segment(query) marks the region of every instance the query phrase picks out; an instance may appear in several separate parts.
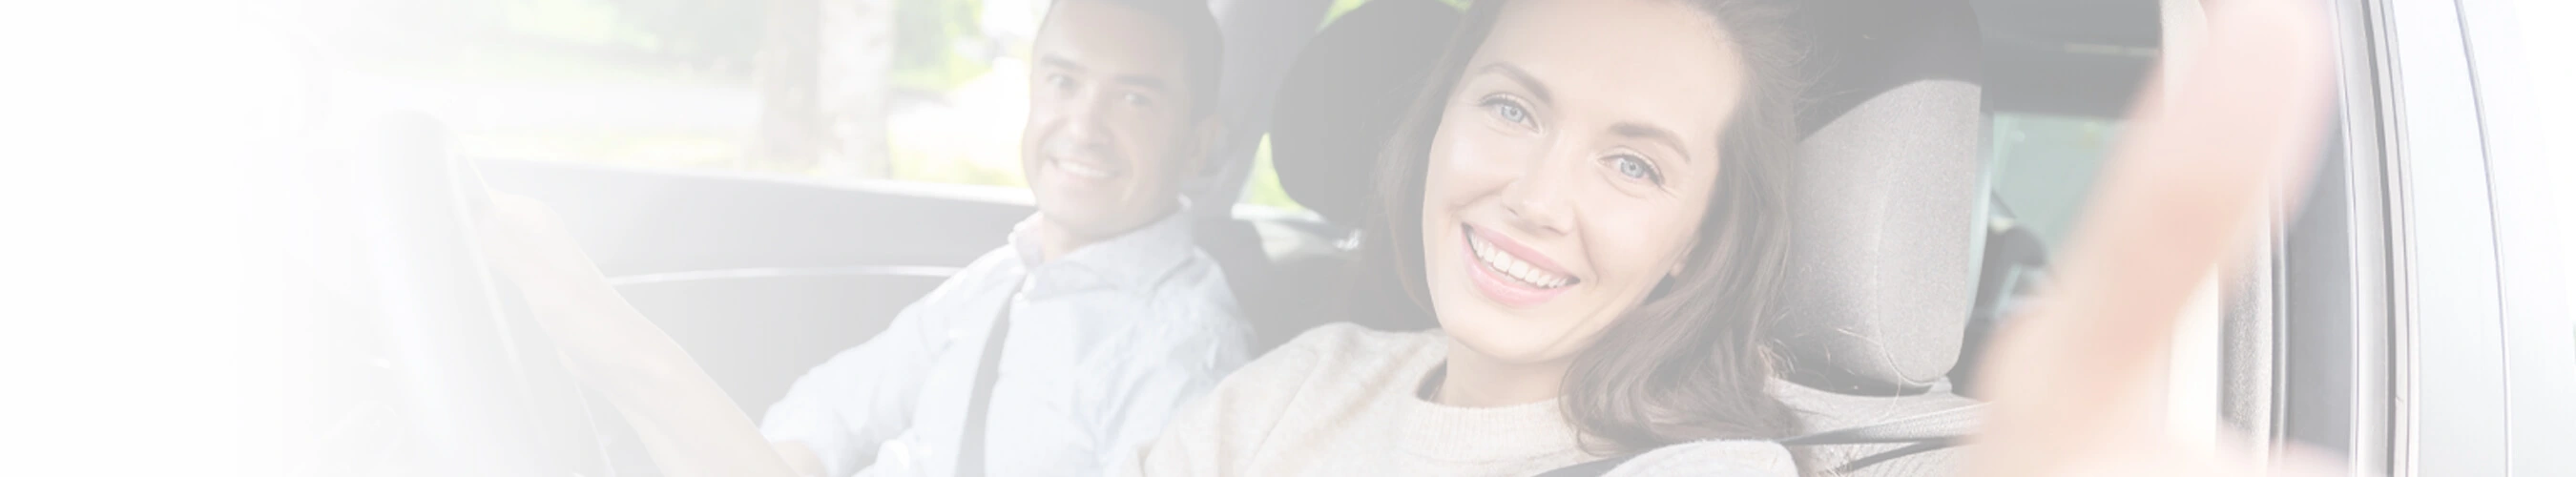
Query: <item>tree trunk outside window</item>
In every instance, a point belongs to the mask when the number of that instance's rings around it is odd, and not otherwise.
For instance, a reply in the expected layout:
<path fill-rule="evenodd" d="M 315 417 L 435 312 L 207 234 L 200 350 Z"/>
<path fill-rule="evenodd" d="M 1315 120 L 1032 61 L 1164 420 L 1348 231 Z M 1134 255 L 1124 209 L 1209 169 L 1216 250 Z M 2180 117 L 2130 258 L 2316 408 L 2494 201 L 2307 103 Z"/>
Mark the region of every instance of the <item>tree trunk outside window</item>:
<path fill-rule="evenodd" d="M 812 173 L 839 179 L 885 178 L 889 173 L 885 123 L 891 90 L 889 79 L 893 56 L 894 8 L 893 0 L 768 0 L 763 41 L 758 57 L 757 79 L 762 105 L 757 150 L 749 157 L 751 169 Z"/>
<path fill-rule="evenodd" d="M 895 49 L 895 0 L 821 0 L 821 38 L 819 52 L 819 110 L 823 132 L 819 149 L 822 159 L 816 171 L 823 176 L 839 179 L 883 178 L 890 175 L 887 123 Z"/>

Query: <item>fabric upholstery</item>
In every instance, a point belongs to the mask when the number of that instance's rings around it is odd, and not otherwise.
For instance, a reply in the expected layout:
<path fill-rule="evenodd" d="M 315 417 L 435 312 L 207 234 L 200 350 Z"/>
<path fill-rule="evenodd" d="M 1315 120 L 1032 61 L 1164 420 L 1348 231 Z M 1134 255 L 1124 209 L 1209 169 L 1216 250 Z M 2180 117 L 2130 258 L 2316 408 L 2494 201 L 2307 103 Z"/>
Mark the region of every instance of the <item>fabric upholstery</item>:
<path fill-rule="evenodd" d="M 1920 392 L 1939 384 L 1958 358 L 1963 330 L 1972 307 L 1984 228 L 1985 166 L 1980 154 L 1982 93 L 1978 83 L 1978 29 L 1966 1 L 1821 0 L 1807 3 L 1800 25 L 1814 36 L 1810 66 L 1815 82 L 1802 123 L 1807 131 L 1792 186 L 1795 223 L 1790 278 L 1779 339 L 1785 346 L 1788 378 L 1805 385 L 1839 393 L 1880 394 Z"/>

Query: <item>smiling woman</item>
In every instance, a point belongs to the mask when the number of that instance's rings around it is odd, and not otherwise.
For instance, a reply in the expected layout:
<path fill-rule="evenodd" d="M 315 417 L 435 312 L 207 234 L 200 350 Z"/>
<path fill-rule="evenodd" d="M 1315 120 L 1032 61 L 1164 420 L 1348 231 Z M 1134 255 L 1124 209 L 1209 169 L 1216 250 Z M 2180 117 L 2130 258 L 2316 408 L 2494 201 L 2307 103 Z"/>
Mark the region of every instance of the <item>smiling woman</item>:
<path fill-rule="evenodd" d="M 1779 281 L 1785 249 L 1784 171 L 1794 133 L 1792 65 L 1784 3 L 1760 0 L 1634 1 L 1517 0 L 1476 4 L 1380 160 L 1383 201 L 1373 252 L 1389 255 L 1409 294 L 1439 321 L 1439 332 L 1389 333 L 1336 324 L 1308 333 L 1235 374 L 1172 427 L 1141 462 L 1146 473 L 1177 475 L 1382 473 L 1450 475 L 1530 474 L 1614 455 L 1649 453 L 1624 467 L 1634 474 L 1688 467 L 1694 475 L 1789 475 L 1798 470 L 1791 452 L 1768 441 L 1799 429 L 1791 410 L 1765 390 L 1771 371 L 1761 341 L 1766 302 Z"/>
<path fill-rule="evenodd" d="M 1432 134 L 1399 133 L 1386 160 L 1393 250 L 1420 250 L 1422 269 L 1398 268 L 1429 302 L 1453 343 L 1439 399 L 1457 404 L 1490 405 L 1565 396 L 1564 409 L 1592 450 L 1615 454 L 1697 439 L 1778 437 L 1796 431 L 1796 418 L 1763 388 L 1771 370 L 1759 342 L 1785 256 L 1785 161 L 1790 160 L 1792 81 L 1785 6 L 1744 1 L 1692 3 L 1695 13 L 1537 3 L 1503 10 L 1479 53 L 1449 71 L 1463 71 L 1441 110 L 1421 113 L 1409 127 Z M 1598 43 L 1561 41 L 1586 35 Z"/>

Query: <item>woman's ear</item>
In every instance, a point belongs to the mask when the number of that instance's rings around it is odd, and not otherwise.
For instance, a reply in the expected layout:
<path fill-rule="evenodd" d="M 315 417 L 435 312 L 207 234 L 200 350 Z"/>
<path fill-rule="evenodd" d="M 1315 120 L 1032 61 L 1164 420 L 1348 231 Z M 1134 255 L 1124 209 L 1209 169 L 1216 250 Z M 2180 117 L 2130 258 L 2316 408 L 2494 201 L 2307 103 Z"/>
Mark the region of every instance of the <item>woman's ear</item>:
<path fill-rule="evenodd" d="M 1684 272 L 1689 260 L 1697 245 L 1697 241 L 1695 240 L 1684 246 L 1675 256 L 1671 261 L 1673 264 L 1668 272 L 1668 278 L 1676 278 Z"/>

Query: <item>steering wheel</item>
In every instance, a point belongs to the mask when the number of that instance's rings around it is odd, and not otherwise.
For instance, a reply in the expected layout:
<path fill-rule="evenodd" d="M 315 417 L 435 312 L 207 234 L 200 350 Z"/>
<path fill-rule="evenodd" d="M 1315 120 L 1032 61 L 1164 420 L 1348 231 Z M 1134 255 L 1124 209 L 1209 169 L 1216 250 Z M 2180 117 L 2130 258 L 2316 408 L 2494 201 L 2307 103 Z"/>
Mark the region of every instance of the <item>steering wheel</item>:
<path fill-rule="evenodd" d="M 381 349 L 374 350 L 391 396 L 392 420 L 402 443 L 393 457 L 411 472 L 427 475 L 520 475 L 539 476 L 610 475 L 604 444 L 586 396 L 554 356 L 552 347 L 524 317 L 525 306 L 487 270 L 472 229 L 488 195 L 470 164 L 447 153 L 445 132 L 436 120 L 420 114 L 400 114 L 366 125 L 350 143 L 352 223 L 361 242 L 364 308 Z"/>

